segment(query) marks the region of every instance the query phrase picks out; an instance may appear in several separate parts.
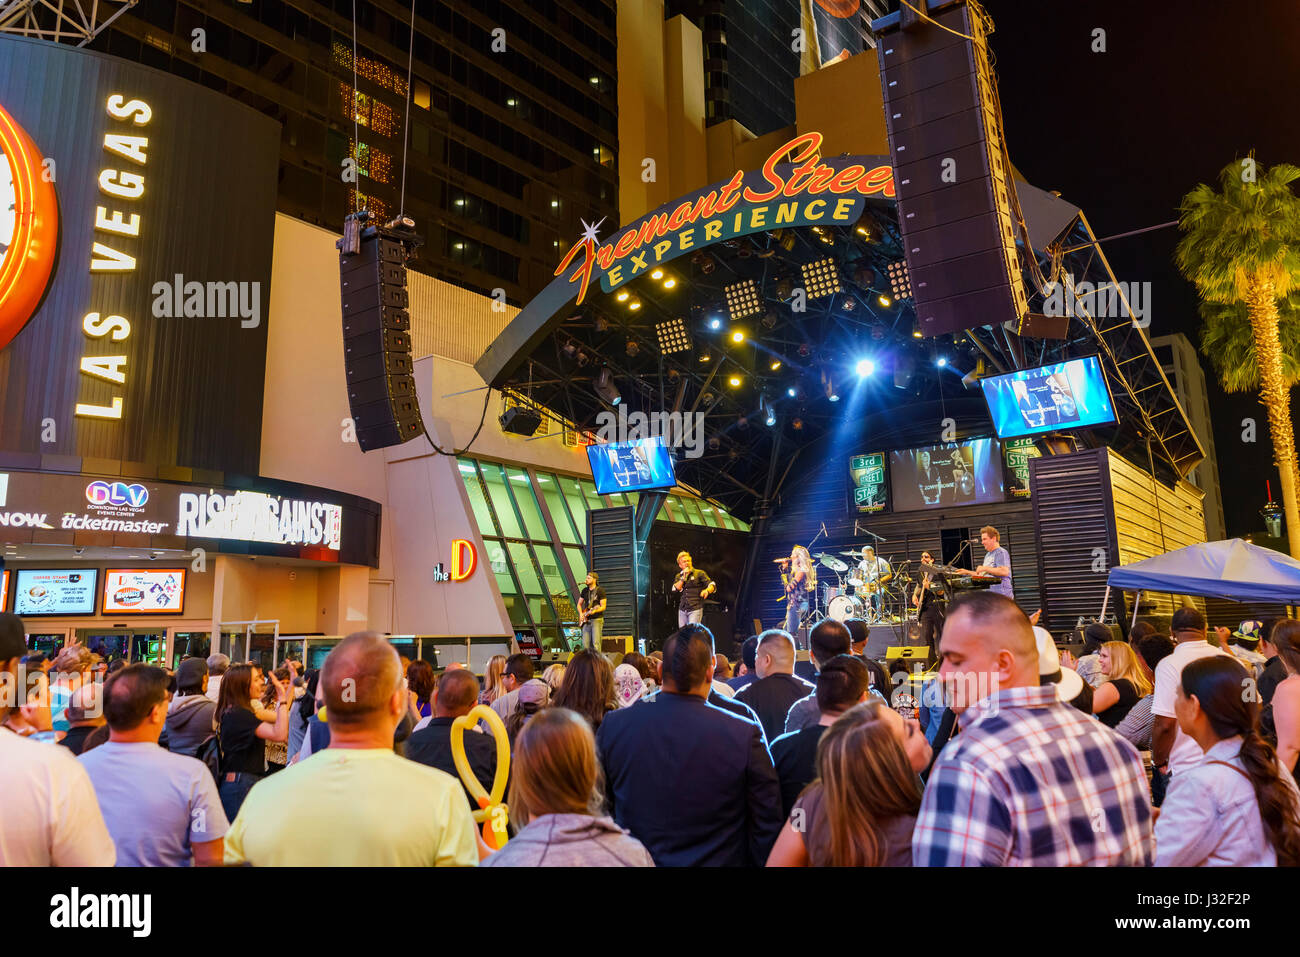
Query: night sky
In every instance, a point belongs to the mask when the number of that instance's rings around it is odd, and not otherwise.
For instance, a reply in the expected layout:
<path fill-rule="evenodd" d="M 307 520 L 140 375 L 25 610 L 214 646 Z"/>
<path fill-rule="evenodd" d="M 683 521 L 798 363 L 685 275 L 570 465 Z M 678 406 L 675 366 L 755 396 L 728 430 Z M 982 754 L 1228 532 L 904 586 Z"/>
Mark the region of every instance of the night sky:
<path fill-rule="evenodd" d="M 997 27 L 991 38 L 1011 160 L 1028 181 L 1082 207 L 1099 239 L 1175 219 L 1180 198 L 1200 181 L 1216 185 L 1220 168 L 1253 150 L 1262 167 L 1285 161 L 1300 166 L 1300 9 L 1295 0 L 1243 0 L 1237 3 L 1205 0 L 1091 0 L 988 0 L 985 6 Z M 1228 535 L 1241 535 L 1263 528 L 1257 511 L 1265 500 L 1265 478 L 1271 478 L 1275 497 L 1280 496 L 1263 407 L 1252 394 L 1225 395 L 1204 358 Z M 1199 347 L 1196 292 L 1172 263 L 1172 252 L 1182 233 L 1174 227 L 1101 244 L 1119 280 L 1152 283 L 1151 337 L 1182 331 Z M 1257 443 L 1243 443 L 1241 421 L 1248 416 L 1257 420 Z M 1093 29 L 1105 29 L 1106 53 L 1092 53 Z M 1300 423 L 1300 403 L 1292 392 L 1292 418 Z"/>

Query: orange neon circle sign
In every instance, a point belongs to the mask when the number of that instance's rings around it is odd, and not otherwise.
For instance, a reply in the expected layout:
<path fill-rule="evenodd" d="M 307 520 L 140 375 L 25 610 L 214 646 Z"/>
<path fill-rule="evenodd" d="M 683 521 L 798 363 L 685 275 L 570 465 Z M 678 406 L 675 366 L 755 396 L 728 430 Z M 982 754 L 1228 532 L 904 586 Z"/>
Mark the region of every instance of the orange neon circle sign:
<path fill-rule="evenodd" d="M 4 108 L 0 108 L 0 213 L 12 213 L 12 233 L 0 236 L 0 243 L 7 242 L 0 265 L 0 350 L 8 345 L 34 313 L 48 286 L 56 257 L 58 237 L 58 211 L 54 185 L 43 177 L 43 159 L 34 142 Z"/>

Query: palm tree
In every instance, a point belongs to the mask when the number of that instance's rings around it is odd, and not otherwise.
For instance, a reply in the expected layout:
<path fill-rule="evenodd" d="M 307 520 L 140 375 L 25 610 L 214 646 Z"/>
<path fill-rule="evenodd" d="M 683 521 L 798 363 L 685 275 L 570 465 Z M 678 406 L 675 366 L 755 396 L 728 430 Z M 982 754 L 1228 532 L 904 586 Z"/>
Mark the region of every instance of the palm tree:
<path fill-rule="evenodd" d="M 1281 487 L 1290 553 L 1300 559 L 1300 510 L 1297 506 L 1297 486 L 1300 482 L 1289 402 L 1289 385 L 1283 351 L 1280 304 L 1300 289 L 1300 202 L 1290 185 L 1300 177 L 1300 167 L 1281 163 L 1267 170 L 1257 165 L 1252 157 L 1228 164 L 1219 174 L 1221 192 L 1200 183 L 1180 203 L 1180 228 L 1186 233 L 1175 250 L 1175 261 L 1185 277 L 1195 285 L 1204 303 L 1239 308 L 1202 310 L 1215 342 L 1238 342 L 1245 332 L 1225 332 L 1217 339 L 1219 326 L 1248 325 L 1253 346 L 1254 369 L 1219 370 L 1225 389 L 1258 387 L 1267 415 Z M 1216 354 L 1208 353 L 1217 366 Z"/>

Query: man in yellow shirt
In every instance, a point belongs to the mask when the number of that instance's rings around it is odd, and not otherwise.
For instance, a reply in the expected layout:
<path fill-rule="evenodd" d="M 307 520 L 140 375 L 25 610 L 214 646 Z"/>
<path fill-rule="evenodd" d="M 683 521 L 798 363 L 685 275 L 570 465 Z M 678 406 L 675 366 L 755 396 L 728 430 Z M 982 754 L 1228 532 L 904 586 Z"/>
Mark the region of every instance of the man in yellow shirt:
<path fill-rule="evenodd" d="M 461 782 L 446 773 L 399 757 L 393 751 L 393 733 L 409 707 L 398 655 L 383 637 L 370 631 L 351 634 L 332 650 L 322 667 L 321 680 L 330 730 L 329 747 L 255 784 L 226 835 L 224 863 L 260 866 L 475 866 L 478 861 L 475 827 Z"/>

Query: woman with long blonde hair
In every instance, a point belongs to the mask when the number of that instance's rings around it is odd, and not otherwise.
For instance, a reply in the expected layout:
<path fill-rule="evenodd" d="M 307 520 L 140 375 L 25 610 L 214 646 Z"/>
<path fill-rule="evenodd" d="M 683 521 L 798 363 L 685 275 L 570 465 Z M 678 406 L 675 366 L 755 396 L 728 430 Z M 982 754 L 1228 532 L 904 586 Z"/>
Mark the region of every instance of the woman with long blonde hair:
<path fill-rule="evenodd" d="M 786 629 L 792 636 L 797 635 L 802 617 L 807 614 L 816 588 L 816 575 L 808 549 L 801 545 L 796 545 L 792 549 L 788 562 L 788 570 L 785 575 L 785 589 L 787 605 Z"/>
<path fill-rule="evenodd" d="M 1140 666 L 1130 644 L 1119 641 L 1104 642 L 1098 652 L 1100 670 L 1106 679 L 1094 689 L 1092 713 L 1103 723 L 1112 728 L 1116 728 L 1137 702 L 1152 692 L 1152 685 Z"/>
<path fill-rule="evenodd" d="M 490 658 L 484 673 L 484 687 L 479 697 L 478 703 L 490 705 L 504 693 L 503 683 L 504 671 L 507 660 L 505 655 L 495 655 Z"/>
<path fill-rule="evenodd" d="M 817 778 L 801 793 L 767 861 L 767 866 L 911 866 L 911 833 L 920 807 L 922 790 L 918 774 L 930 760 L 930 748 L 915 720 L 907 721 L 881 701 L 869 700 L 848 710 L 823 733 L 817 748 Z"/>

